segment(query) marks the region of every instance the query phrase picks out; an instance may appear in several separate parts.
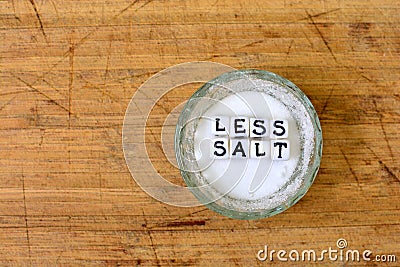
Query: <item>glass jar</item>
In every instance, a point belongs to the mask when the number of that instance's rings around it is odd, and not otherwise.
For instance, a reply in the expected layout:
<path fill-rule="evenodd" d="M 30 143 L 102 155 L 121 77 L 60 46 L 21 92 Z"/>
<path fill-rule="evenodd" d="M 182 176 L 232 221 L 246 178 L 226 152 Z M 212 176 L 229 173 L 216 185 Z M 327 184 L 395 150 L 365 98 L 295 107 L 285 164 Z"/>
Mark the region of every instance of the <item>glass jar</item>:
<path fill-rule="evenodd" d="M 180 114 L 175 133 L 175 153 L 182 177 L 191 191 L 202 204 L 223 215 L 237 219 L 255 219 L 269 217 L 288 209 L 303 197 L 313 182 L 318 171 L 322 154 L 322 131 L 316 111 L 307 97 L 295 84 L 277 74 L 260 70 L 238 70 L 223 74 L 205 84 L 193 94 Z M 243 118 L 243 122 L 250 124 L 247 132 L 251 132 L 252 122 L 259 120 L 267 122 L 263 128 L 269 132 L 262 138 L 252 137 L 250 133 L 237 139 L 232 131 L 238 124 L 236 118 Z M 221 136 L 214 135 L 211 130 L 218 116 L 229 119 L 226 127 L 219 126 L 227 132 Z M 277 122 L 287 122 L 288 128 L 285 140 L 273 135 L 273 129 L 279 129 Z M 263 158 L 253 158 L 249 155 L 254 155 L 254 148 L 258 149 L 262 141 L 264 146 Z M 290 147 L 290 155 L 285 161 L 279 158 L 283 145 Z M 217 147 L 220 152 L 229 151 L 229 157 L 218 158 Z M 217 140 L 227 143 L 225 149 L 217 146 Z M 240 150 L 232 146 L 239 141 L 245 145 L 239 146 Z M 239 150 L 243 152 L 241 157 L 236 157 Z M 275 152 L 279 147 L 279 157 Z"/>

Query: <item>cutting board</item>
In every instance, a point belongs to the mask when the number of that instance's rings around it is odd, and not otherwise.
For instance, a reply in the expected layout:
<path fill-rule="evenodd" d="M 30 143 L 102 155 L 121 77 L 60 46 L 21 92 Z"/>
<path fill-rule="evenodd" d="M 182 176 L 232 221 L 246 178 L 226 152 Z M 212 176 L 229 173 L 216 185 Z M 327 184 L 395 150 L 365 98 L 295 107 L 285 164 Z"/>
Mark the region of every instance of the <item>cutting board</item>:
<path fill-rule="evenodd" d="M 257 256 L 274 251 L 292 251 L 316 250 L 318 256 L 327 249 L 371 251 L 370 263 L 362 259 L 358 262 L 324 259 L 325 264 L 341 266 L 346 264 L 369 265 L 394 254 L 400 262 L 400 161 L 397 155 L 400 144 L 400 5 L 396 0 L 314 1 L 309 0 L 235 1 L 211 0 L 186 1 L 102 0 L 0 0 L 0 265 L 39 266 L 195 265 L 202 266 L 308 265 L 314 262 L 282 262 L 276 253 L 262 261 Z M 252 221 L 243 221 L 226 218 L 202 206 L 187 208 L 168 205 L 151 197 L 135 182 L 126 165 L 122 148 L 122 129 L 126 108 L 138 88 L 153 75 L 170 66 L 193 61 L 209 61 L 224 64 L 237 69 L 260 69 L 274 72 L 292 81 L 302 89 L 312 102 L 319 116 L 323 130 L 324 148 L 320 171 L 308 193 L 292 208 L 274 217 Z M 160 97 L 151 110 L 145 130 L 148 155 L 156 171 L 167 180 L 179 185 L 184 185 L 177 169 L 168 159 L 173 153 L 173 120 L 162 130 L 169 114 L 187 99 L 202 83 L 192 83 L 175 88 L 161 97 L 150 89 L 145 92 L 149 98 Z M 339 249 L 338 244 L 338 239 L 344 239 L 348 247 Z M 169 147 L 169 155 L 163 150 Z"/>

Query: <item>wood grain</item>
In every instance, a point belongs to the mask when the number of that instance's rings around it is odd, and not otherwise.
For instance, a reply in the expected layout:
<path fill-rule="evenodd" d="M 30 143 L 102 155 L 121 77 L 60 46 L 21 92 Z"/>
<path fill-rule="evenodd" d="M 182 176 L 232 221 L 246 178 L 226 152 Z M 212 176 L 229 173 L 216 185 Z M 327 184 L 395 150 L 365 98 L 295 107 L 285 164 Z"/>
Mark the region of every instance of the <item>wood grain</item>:
<path fill-rule="evenodd" d="M 338 238 L 346 238 L 351 249 L 370 249 L 376 254 L 392 254 L 397 256 L 397 263 L 382 265 L 399 266 L 400 256 L 400 161 L 397 155 L 400 145 L 400 7 L 397 0 L 316 1 L 312 0 L 256 1 L 191 0 L 187 1 L 108 0 L 0 0 L 0 266 L 148 265 L 247 266 L 274 264 L 288 266 L 294 263 L 259 262 L 255 254 L 266 245 L 273 249 L 314 249 L 318 251 L 336 246 Z M 311 99 L 320 117 L 324 139 L 324 152 L 320 171 L 314 184 L 304 198 L 296 205 L 280 215 L 258 221 L 239 221 L 226 218 L 204 208 L 177 208 L 158 202 L 142 191 L 132 178 L 125 164 L 121 143 L 122 125 L 126 108 L 136 89 L 153 74 L 175 64 L 190 61 L 214 61 L 240 69 L 257 68 L 275 72 L 296 83 Z M 165 160 L 159 146 L 161 129 L 160 124 L 174 107 L 188 98 L 195 88 L 187 87 L 183 94 L 173 93 L 164 96 L 153 110 L 148 125 L 147 138 L 155 166 L 172 182 L 181 183 L 180 176 Z M 349 265 L 381 265 L 377 263 L 358 262 Z M 324 262 L 331 265 L 344 266 L 345 262 Z"/>

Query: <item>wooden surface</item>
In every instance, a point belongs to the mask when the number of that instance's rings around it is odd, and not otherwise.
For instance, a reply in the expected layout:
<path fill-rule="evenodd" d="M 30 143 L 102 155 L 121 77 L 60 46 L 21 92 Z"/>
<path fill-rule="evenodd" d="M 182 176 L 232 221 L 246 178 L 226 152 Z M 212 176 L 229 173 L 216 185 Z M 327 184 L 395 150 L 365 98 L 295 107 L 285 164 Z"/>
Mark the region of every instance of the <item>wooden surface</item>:
<path fill-rule="evenodd" d="M 386 266 L 400 266 L 400 161 L 398 155 L 400 143 L 400 6 L 397 0 L 316 1 L 312 0 L 236 1 L 210 0 L 187 1 L 101 0 L 0 0 L 0 265 L 70 265 L 214 265 L 257 265 L 256 253 L 266 245 L 273 249 L 319 249 L 335 248 L 338 238 L 345 238 L 351 249 L 370 249 L 376 254 L 397 254 L 397 262 Z M 252 221 L 239 221 L 226 218 L 204 208 L 178 208 L 158 202 L 142 191 L 132 178 L 125 164 L 121 142 L 121 132 L 124 113 L 136 89 L 153 74 L 176 63 L 204 60 L 223 63 L 239 69 L 256 68 L 273 71 L 293 81 L 309 96 L 319 115 L 323 129 L 324 149 L 320 172 L 306 196 L 296 205 L 280 215 L 267 219 Z M 160 132 L 160 122 L 174 106 L 186 100 L 195 88 L 188 88 L 185 94 L 173 94 L 164 96 L 152 112 L 149 137 L 153 142 L 152 158 L 162 155 L 157 144 Z M 178 184 L 181 178 L 165 161 L 159 160 L 155 165 Z M 343 262 L 327 262 L 331 265 L 344 266 Z M 292 265 L 275 260 L 274 264 Z"/>

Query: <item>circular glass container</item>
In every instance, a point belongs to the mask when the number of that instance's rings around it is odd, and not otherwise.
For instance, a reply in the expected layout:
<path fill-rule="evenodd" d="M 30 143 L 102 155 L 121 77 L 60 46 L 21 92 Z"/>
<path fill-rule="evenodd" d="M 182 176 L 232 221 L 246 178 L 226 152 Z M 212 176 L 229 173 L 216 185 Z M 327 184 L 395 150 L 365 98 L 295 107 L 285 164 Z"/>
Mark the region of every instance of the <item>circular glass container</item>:
<path fill-rule="evenodd" d="M 294 84 L 288 80 L 276 74 L 260 70 L 238 70 L 223 74 L 205 84 L 191 96 L 181 113 L 177 125 L 175 135 L 175 151 L 177 160 L 183 179 L 191 191 L 203 205 L 223 215 L 237 219 L 255 219 L 269 217 L 279 213 L 292 206 L 303 197 L 313 182 L 318 171 L 322 154 L 322 133 L 320 123 L 314 107 L 304 93 Z M 269 188 L 261 188 L 269 185 L 264 182 L 257 182 L 257 188 L 266 191 L 264 195 L 250 194 L 246 197 L 240 197 L 240 190 L 238 192 L 234 187 L 240 184 L 239 180 L 228 190 L 220 190 L 221 185 L 217 186 L 219 177 L 210 177 L 206 170 L 214 163 L 212 157 L 203 153 L 202 157 L 211 159 L 208 163 L 204 165 L 204 160 L 199 158 L 199 143 L 196 139 L 201 129 L 202 121 L 209 119 L 209 112 L 217 105 L 232 96 L 250 96 L 253 100 L 235 104 L 232 113 L 238 116 L 250 116 L 242 112 L 244 106 L 250 110 L 254 116 L 262 116 L 273 120 L 276 115 L 276 105 L 269 105 L 274 102 L 282 105 L 293 120 L 292 128 L 297 134 L 294 147 L 297 147 L 297 154 L 295 164 L 283 180 L 278 183 L 274 182 L 273 172 L 269 172 L 274 168 L 274 161 L 258 161 L 259 170 L 265 171 L 265 176 L 269 175 L 273 185 L 278 187 L 268 193 Z M 245 169 L 249 166 L 253 168 L 254 164 L 243 161 L 227 160 L 225 169 L 221 168 L 221 173 L 226 172 L 228 168 Z M 224 177 L 225 181 L 230 182 L 228 177 Z M 247 165 L 239 167 L 242 163 Z M 264 101 L 268 98 L 272 101 Z M 239 195 L 235 193 L 235 189 Z"/>

